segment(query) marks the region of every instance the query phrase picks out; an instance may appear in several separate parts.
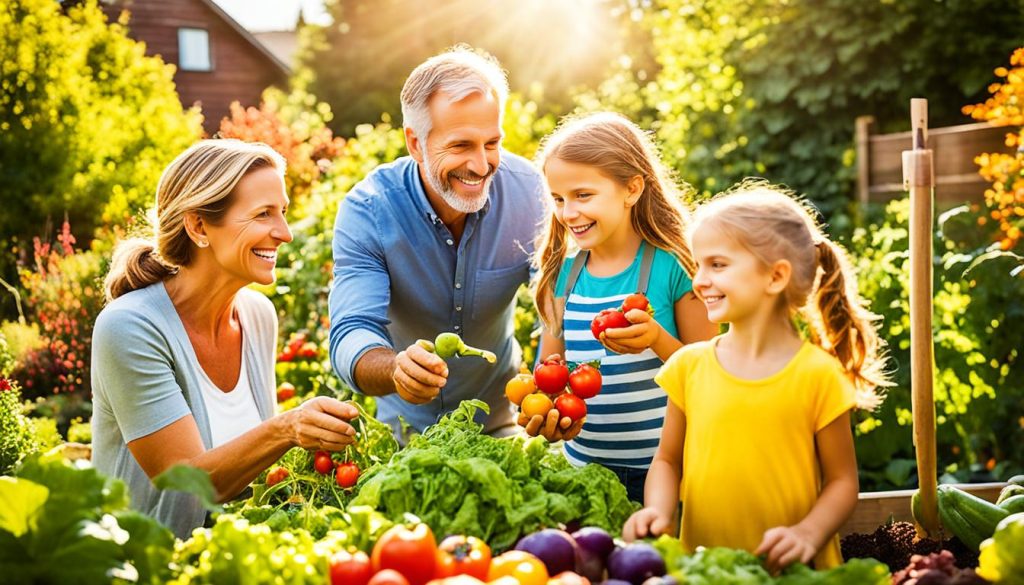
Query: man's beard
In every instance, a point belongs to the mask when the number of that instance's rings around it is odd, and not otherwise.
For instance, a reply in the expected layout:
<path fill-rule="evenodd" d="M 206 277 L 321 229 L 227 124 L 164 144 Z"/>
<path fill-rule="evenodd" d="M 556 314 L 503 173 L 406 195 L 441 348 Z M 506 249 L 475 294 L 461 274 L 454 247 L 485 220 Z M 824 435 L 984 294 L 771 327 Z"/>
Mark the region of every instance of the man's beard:
<path fill-rule="evenodd" d="M 483 208 L 487 200 L 491 181 L 494 175 L 494 167 L 488 163 L 488 172 L 481 187 L 480 197 L 469 199 L 458 194 L 451 185 L 451 180 L 448 176 L 440 177 L 440 170 L 434 167 L 428 157 L 424 156 L 424 161 L 428 169 L 427 178 L 429 184 L 448 206 L 460 213 L 474 213 Z"/>

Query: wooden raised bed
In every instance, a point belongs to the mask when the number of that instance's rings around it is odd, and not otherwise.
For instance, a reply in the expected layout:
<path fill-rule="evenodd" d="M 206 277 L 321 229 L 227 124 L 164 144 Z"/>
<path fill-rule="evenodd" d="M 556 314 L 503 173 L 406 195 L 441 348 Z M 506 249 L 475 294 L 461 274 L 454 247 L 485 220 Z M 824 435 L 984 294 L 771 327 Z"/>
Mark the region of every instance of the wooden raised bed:
<path fill-rule="evenodd" d="M 840 528 L 839 535 L 844 536 L 851 533 L 872 533 L 879 526 L 891 520 L 913 522 L 910 506 L 912 496 L 915 490 L 894 490 L 896 491 L 866 492 L 859 494 L 859 500 L 851 519 Z M 963 484 L 953 484 L 958 488 L 994 503 L 1003 487 L 1008 484 L 1001 482 L 993 483 Z"/>

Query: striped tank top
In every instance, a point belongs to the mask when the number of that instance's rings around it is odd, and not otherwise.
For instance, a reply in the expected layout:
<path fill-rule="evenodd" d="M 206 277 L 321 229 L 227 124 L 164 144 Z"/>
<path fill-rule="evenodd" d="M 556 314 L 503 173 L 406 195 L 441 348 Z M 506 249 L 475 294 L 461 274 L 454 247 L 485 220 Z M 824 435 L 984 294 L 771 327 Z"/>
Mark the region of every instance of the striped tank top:
<path fill-rule="evenodd" d="M 618 307 L 626 296 L 637 291 L 643 250 L 648 244 L 642 243 L 632 264 L 619 274 L 608 277 L 593 277 L 584 267 L 566 300 L 563 327 L 566 360 L 575 363 L 599 361 L 603 383 L 601 393 L 587 401 L 587 417 L 579 436 L 564 444 L 565 457 L 576 466 L 594 462 L 610 466 L 648 468 L 659 442 L 667 400 L 666 395 L 653 380 L 663 362 L 650 348 L 639 354 L 617 354 L 605 348 L 590 332 L 590 322 L 601 310 Z M 655 311 L 655 318 L 668 333 L 678 338 L 674 314 L 674 304 L 693 288 L 690 279 L 671 253 L 655 248 L 646 293 Z M 562 299 L 573 259 L 569 258 L 564 262 L 555 289 Z"/>

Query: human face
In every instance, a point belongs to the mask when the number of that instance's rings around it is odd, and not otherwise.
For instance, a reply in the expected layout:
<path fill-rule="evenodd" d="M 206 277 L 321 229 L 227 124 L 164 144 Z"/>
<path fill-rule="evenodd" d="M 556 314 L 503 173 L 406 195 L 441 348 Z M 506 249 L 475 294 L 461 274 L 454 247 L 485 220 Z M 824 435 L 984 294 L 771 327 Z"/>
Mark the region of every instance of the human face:
<path fill-rule="evenodd" d="M 420 173 L 425 182 L 428 198 L 441 216 L 473 213 L 480 210 L 486 203 L 492 178 L 500 162 L 500 144 L 502 136 L 499 105 L 496 96 L 474 93 L 454 103 L 442 92 L 432 97 L 429 104 L 432 128 L 425 142 L 407 130 L 408 142 L 411 154 L 420 164 Z"/>
<path fill-rule="evenodd" d="M 223 273 L 245 285 L 252 283 L 269 284 L 274 282 L 278 246 L 293 239 L 285 218 L 288 202 L 283 179 L 275 169 L 264 167 L 248 173 L 236 185 L 230 205 L 222 219 L 216 226 L 206 222 L 205 228 L 212 253 Z"/>
<path fill-rule="evenodd" d="M 748 319 L 753 315 L 771 311 L 777 298 L 769 293 L 772 280 L 771 274 L 754 254 L 712 223 L 705 222 L 695 230 L 692 240 L 692 252 L 698 268 L 693 280 L 694 291 L 706 306 L 709 320 L 716 323 L 734 323 Z"/>
<path fill-rule="evenodd" d="M 627 248 L 631 236 L 635 236 L 630 219 L 630 209 L 639 196 L 642 189 L 642 181 L 632 187 L 624 186 L 601 173 L 594 166 L 569 162 L 556 158 L 546 160 L 544 171 L 554 205 L 555 217 L 572 235 L 581 249 L 590 250 L 605 248 L 615 250 Z"/>

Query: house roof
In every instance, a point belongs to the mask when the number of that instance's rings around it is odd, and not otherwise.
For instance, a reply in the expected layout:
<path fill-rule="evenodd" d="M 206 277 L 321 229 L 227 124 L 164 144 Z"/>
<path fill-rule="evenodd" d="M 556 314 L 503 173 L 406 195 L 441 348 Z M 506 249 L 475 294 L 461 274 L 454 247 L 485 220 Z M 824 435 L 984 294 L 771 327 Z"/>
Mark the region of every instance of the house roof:
<path fill-rule="evenodd" d="M 212 0 L 202 0 L 200 1 L 216 14 L 230 26 L 243 38 L 252 45 L 272 63 L 281 73 L 287 77 L 292 73 L 291 67 L 280 59 L 269 49 L 264 45 L 251 33 L 243 27 L 226 12 Z"/>

